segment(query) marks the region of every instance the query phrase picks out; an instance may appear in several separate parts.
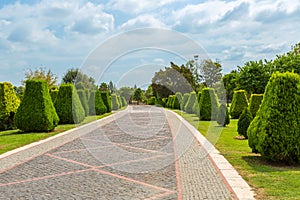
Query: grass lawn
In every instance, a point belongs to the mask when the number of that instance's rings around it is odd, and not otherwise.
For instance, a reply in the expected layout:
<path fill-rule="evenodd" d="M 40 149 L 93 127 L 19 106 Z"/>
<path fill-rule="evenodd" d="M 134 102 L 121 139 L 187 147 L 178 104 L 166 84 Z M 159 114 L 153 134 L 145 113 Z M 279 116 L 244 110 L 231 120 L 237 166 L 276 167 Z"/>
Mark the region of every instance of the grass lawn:
<path fill-rule="evenodd" d="M 281 164 L 268 162 L 264 160 L 257 154 L 253 154 L 248 146 L 248 140 L 238 140 L 233 138 L 238 135 L 237 130 L 237 120 L 231 120 L 230 125 L 224 128 L 218 126 L 216 122 L 198 121 L 198 119 L 195 115 L 183 113 L 175 111 L 183 117 L 196 128 L 213 143 L 215 143 L 215 147 L 219 150 L 241 175 L 255 191 L 256 195 L 255 199 L 280 199 L 284 200 L 291 199 L 295 200 L 300 198 L 300 166 L 286 166 Z M 218 131 L 222 134 L 212 137 L 212 134 L 207 135 L 209 129 L 218 132 Z"/>
<path fill-rule="evenodd" d="M 60 125 L 55 128 L 55 131 L 51 132 L 43 132 L 37 133 L 31 132 L 25 133 L 18 131 L 20 130 L 15 130 L 1 131 L 0 134 L 0 154 L 2 154 L 6 152 L 17 148 L 40 140 L 45 139 L 52 136 L 74 128 L 79 125 L 70 124 L 66 124 L 64 125 Z M 112 113 L 106 113 L 106 114 L 98 116 L 89 116 L 85 118 L 85 119 L 80 125 L 86 124 L 88 123 L 107 116 L 111 114 Z"/>

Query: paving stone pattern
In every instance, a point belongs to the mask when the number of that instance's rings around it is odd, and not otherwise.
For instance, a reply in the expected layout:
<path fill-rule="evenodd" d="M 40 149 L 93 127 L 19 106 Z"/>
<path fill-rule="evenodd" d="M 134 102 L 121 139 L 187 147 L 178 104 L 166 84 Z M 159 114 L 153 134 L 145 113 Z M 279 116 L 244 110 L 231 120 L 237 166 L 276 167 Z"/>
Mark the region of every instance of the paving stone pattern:
<path fill-rule="evenodd" d="M 127 114 L 88 133 L 74 140 L 5 171 L 0 174 L 0 199 L 112 199 L 116 200 L 127 199 L 224 199 L 230 199 L 231 195 L 216 170 L 207 157 L 203 156 L 205 153 L 189 133 L 180 133 L 185 130 L 169 128 L 178 124 L 174 118 L 167 119 L 166 114 L 163 109 L 149 106 L 134 106 L 129 108 Z"/>

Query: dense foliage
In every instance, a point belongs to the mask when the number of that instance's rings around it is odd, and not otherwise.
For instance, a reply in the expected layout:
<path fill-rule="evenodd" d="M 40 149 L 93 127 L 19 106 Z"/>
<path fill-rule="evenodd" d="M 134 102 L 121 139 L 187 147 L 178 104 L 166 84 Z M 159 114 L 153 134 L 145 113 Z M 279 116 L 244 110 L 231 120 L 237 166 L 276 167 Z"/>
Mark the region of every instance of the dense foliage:
<path fill-rule="evenodd" d="M 259 108 L 263 98 L 263 94 L 252 94 L 250 98 L 249 108 L 251 113 L 253 117 L 255 117 L 257 112 Z"/>
<path fill-rule="evenodd" d="M 116 94 L 112 94 L 111 97 L 112 110 L 118 110 L 120 106 L 118 100 L 117 95 Z"/>
<path fill-rule="evenodd" d="M 182 104 L 181 105 L 181 109 L 184 111 L 186 111 L 185 108 L 187 104 L 190 94 L 191 93 L 185 93 L 183 96 Z"/>
<path fill-rule="evenodd" d="M 185 111 L 188 113 L 192 114 L 196 114 L 196 113 L 193 109 L 195 101 L 196 103 L 197 101 L 197 97 L 196 92 L 191 92 L 189 96 L 189 98 L 185 106 Z"/>
<path fill-rule="evenodd" d="M 89 108 L 88 101 L 86 97 L 85 91 L 81 89 L 79 90 L 77 90 L 78 95 L 81 103 L 85 111 L 85 115 L 86 117 L 89 113 Z"/>
<path fill-rule="evenodd" d="M 23 131 L 27 132 L 31 131 L 38 132 L 50 131 L 54 129 L 58 124 L 59 118 L 56 112 L 49 93 L 48 88 L 46 81 L 42 80 L 26 80 L 26 87 L 22 102 L 19 107 L 15 116 L 15 123 L 16 127 Z"/>
<path fill-rule="evenodd" d="M 0 84 L 0 130 L 6 130 L 14 128 L 14 116 L 19 106 L 20 102 L 19 98 L 17 96 L 11 83 L 5 82 L 1 83 Z"/>
<path fill-rule="evenodd" d="M 95 95 L 95 100 L 94 98 L 95 103 L 94 103 L 95 105 L 95 109 L 94 107 L 96 115 L 101 115 L 107 112 L 107 108 L 104 103 L 102 99 L 101 92 L 102 91 L 96 90 Z"/>
<path fill-rule="evenodd" d="M 217 118 L 217 122 L 219 125 L 224 127 L 230 123 L 230 118 L 228 109 L 225 103 L 222 103 L 220 106 Z"/>
<path fill-rule="evenodd" d="M 245 108 L 243 112 L 242 113 L 239 118 L 238 123 L 237 131 L 239 135 L 243 136 L 247 139 L 248 138 L 247 134 L 247 130 L 250 124 L 253 119 L 252 115 L 249 109 L 250 108 Z"/>
<path fill-rule="evenodd" d="M 108 91 L 101 91 L 101 96 L 104 103 L 107 109 L 107 112 L 111 112 L 112 108 L 112 106 L 111 101 L 109 96 Z"/>
<path fill-rule="evenodd" d="M 76 89 L 73 84 L 62 84 L 59 89 L 58 95 L 57 95 L 55 103 L 54 103 L 56 111 L 60 119 L 60 124 L 68 124 L 79 123 L 83 121 L 85 117 L 85 111 L 82 105 L 78 95 Z"/>
<path fill-rule="evenodd" d="M 238 119 L 239 117 L 242 113 L 245 108 L 249 106 L 248 105 L 246 94 L 244 90 L 239 90 L 234 92 L 232 103 L 230 109 L 230 114 L 232 119 Z"/>
<path fill-rule="evenodd" d="M 260 154 L 268 159 L 275 161 L 280 161 L 292 164 L 293 163 L 300 163 L 300 153 L 299 149 L 300 143 L 300 75 L 294 73 L 288 72 L 286 73 L 274 73 L 271 78 L 267 86 L 261 106 L 256 116 L 250 125 L 247 132 L 249 140 L 249 146 L 252 148 L 253 152 L 259 152 Z"/>

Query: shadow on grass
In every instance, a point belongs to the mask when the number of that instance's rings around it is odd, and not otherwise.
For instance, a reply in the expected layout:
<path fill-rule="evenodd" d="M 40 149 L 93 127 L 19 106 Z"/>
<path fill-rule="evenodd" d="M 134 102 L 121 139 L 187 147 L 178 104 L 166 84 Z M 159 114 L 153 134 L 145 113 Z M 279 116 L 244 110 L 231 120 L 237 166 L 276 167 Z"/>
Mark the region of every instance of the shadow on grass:
<path fill-rule="evenodd" d="M 300 164 L 292 165 L 286 165 L 288 164 L 278 162 L 270 161 L 261 156 L 257 154 L 253 154 L 253 155 L 246 156 L 242 156 L 242 159 L 248 163 L 253 169 L 254 170 L 260 172 L 271 172 L 290 171 L 300 171 Z"/>

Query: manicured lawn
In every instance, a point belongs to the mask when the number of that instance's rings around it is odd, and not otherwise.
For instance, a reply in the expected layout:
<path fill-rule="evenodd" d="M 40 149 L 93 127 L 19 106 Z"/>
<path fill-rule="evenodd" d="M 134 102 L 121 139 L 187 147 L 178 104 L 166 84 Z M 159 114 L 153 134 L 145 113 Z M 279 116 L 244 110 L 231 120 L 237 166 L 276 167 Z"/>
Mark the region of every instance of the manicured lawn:
<path fill-rule="evenodd" d="M 208 130 L 213 130 L 210 132 L 221 132 L 220 136 L 209 133 L 207 138 L 214 143 L 216 142 L 215 146 L 226 158 L 255 191 L 257 195 L 255 199 L 283 199 L 281 200 L 292 199 L 296 200 L 300 198 L 300 166 L 286 166 L 281 164 L 268 162 L 264 160 L 257 154 L 253 154 L 248 146 L 248 140 L 238 140 L 233 138 L 238 135 L 237 130 L 237 120 L 231 120 L 230 124 L 225 128 L 219 127 L 216 122 L 198 121 L 198 119 L 195 115 L 183 113 L 176 111 L 179 114 L 200 131 L 203 135 L 207 135 Z"/>
<path fill-rule="evenodd" d="M 67 125 L 60 125 L 56 127 L 54 132 L 44 133 L 46 132 L 38 133 L 25 133 L 21 132 L 18 130 L 12 130 L 4 131 L 0 132 L 0 154 L 2 154 L 6 152 L 17 148 L 40 140 L 45 139 L 52 136 L 71 129 L 74 128 L 79 125 L 69 124 L 65 124 Z M 80 125 L 86 124 L 88 123 L 107 116 L 111 114 L 112 113 L 106 113 L 106 114 L 99 116 L 89 116 L 85 118 L 85 119 Z"/>

